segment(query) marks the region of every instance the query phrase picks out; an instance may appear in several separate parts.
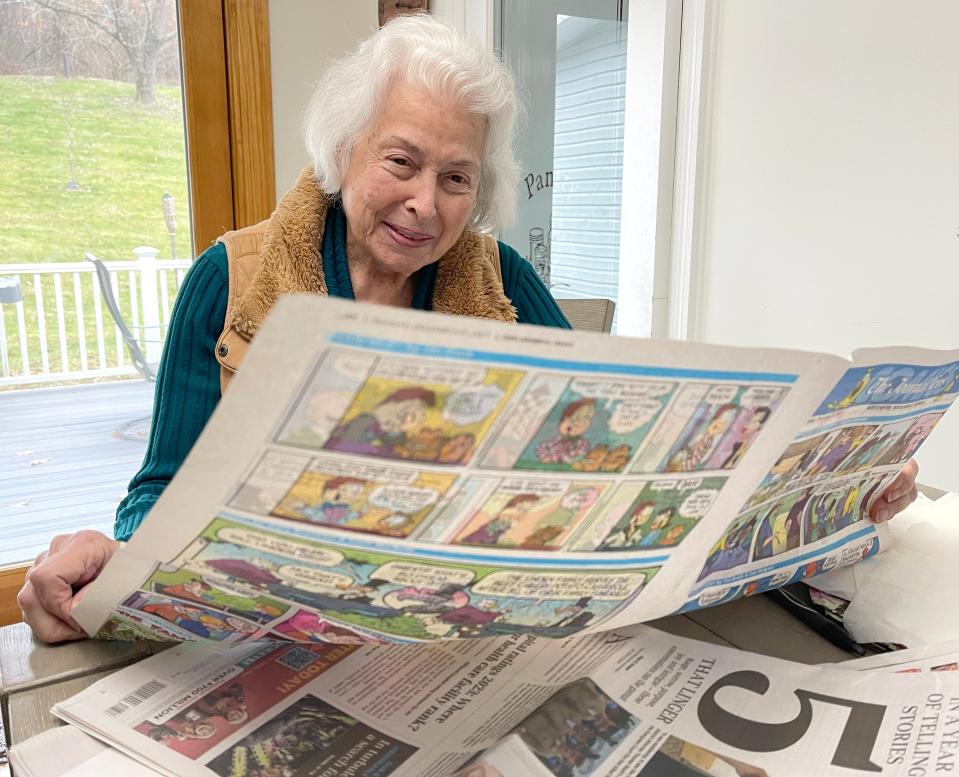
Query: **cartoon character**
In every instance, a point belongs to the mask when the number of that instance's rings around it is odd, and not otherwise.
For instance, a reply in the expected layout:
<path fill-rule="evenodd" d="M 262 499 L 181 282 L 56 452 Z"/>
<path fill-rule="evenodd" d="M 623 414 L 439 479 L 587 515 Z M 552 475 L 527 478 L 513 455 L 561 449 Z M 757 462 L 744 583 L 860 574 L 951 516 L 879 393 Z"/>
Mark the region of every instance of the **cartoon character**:
<path fill-rule="evenodd" d="M 469 534 L 459 540 L 459 544 L 478 545 L 495 545 L 499 543 L 500 539 L 511 527 L 518 520 L 532 509 L 535 504 L 539 502 L 539 497 L 534 494 L 525 493 L 513 496 L 497 514 L 497 515 Z"/>
<path fill-rule="evenodd" d="M 395 455 L 395 446 L 401 446 L 424 422 L 428 409 L 435 405 L 436 397 L 433 391 L 421 387 L 407 386 L 394 391 L 368 412 L 360 414 L 334 430 L 325 447 L 340 450 L 381 455 Z"/>
<path fill-rule="evenodd" d="M 675 506 L 668 506 L 657 511 L 650 525 L 649 531 L 643 537 L 639 542 L 640 547 L 654 547 L 658 545 L 660 537 L 663 533 L 663 531 L 676 515 L 677 510 Z"/>
<path fill-rule="evenodd" d="M 567 464 L 584 456 L 590 448 L 590 442 L 583 437 L 589 428 L 594 418 L 596 401 L 594 398 L 582 398 L 571 402 L 561 412 L 557 436 L 539 443 L 536 448 L 536 456 L 542 463 L 552 463 Z"/>
<path fill-rule="evenodd" d="M 561 498 L 559 506 L 543 517 L 539 519 L 535 528 L 518 546 L 525 549 L 535 549 L 546 548 L 570 526 L 579 513 L 594 504 L 599 494 L 599 489 L 592 487 L 572 488 Z"/>
<path fill-rule="evenodd" d="M 608 535 L 597 548 L 597 550 L 619 550 L 638 548 L 643 537 L 644 526 L 650 521 L 655 510 L 655 501 L 643 501 L 633 506 L 625 524 L 621 529 Z"/>
<path fill-rule="evenodd" d="M 599 469 L 604 472 L 619 472 L 623 470 L 628 462 L 631 455 L 631 450 L 629 445 L 621 444 L 610 449 L 601 463 Z"/>
<path fill-rule="evenodd" d="M 873 368 L 869 367 L 855 387 L 844 397 L 831 403 L 827 404 L 827 408 L 834 411 L 847 408 L 854 404 L 856 400 L 869 384 L 872 376 Z"/>
<path fill-rule="evenodd" d="M 734 421 L 739 407 L 733 403 L 726 403 L 718 407 L 713 413 L 708 423 L 701 433 L 691 438 L 678 450 L 670 456 L 666 468 L 666 472 L 684 472 L 693 471 L 700 468 Z"/>
<path fill-rule="evenodd" d="M 353 503 L 362 497 L 368 482 L 358 478 L 344 476 L 331 478 L 323 485 L 320 504 L 313 506 L 307 505 L 301 506 L 300 511 L 309 522 L 333 526 L 342 526 L 359 517 L 359 513 L 353 508 Z"/>
<path fill-rule="evenodd" d="M 754 438 L 771 414 L 771 408 L 762 406 L 755 409 L 740 429 L 729 454 L 721 465 L 721 469 L 732 469 L 736 467 L 744 455 L 750 442 Z"/>
<path fill-rule="evenodd" d="M 563 617 L 551 625 L 555 628 L 570 628 L 578 630 L 584 627 L 594 618 L 594 614 L 588 610 L 588 606 L 592 598 L 591 596 L 584 596 L 579 599 L 573 604 L 559 607 L 554 609 L 554 613 Z"/>
<path fill-rule="evenodd" d="M 702 579 L 717 571 L 730 569 L 748 562 L 753 530 L 757 519 L 753 517 L 734 529 L 729 530 L 727 534 L 707 559 L 700 577 Z"/>
<path fill-rule="evenodd" d="M 476 442 L 475 434 L 469 433 L 462 433 L 453 436 L 446 440 L 441 447 L 436 458 L 437 462 L 447 464 L 467 464 Z"/>
<path fill-rule="evenodd" d="M 667 547 L 676 546 L 684 534 L 687 528 L 680 524 L 670 527 L 665 536 L 661 545 Z"/>
<path fill-rule="evenodd" d="M 438 428 L 424 427 L 410 434 L 403 443 L 394 446 L 394 451 L 399 457 L 413 459 L 421 461 L 435 461 L 438 457 L 444 441 L 442 430 Z"/>
<path fill-rule="evenodd" d="M 571 463 L 571 468 L 576 471 L 593 472 L 600 470 L 609 453 L 608 446 L 604 444 L 597 444 L 589 450 L 578 460 Z"/>

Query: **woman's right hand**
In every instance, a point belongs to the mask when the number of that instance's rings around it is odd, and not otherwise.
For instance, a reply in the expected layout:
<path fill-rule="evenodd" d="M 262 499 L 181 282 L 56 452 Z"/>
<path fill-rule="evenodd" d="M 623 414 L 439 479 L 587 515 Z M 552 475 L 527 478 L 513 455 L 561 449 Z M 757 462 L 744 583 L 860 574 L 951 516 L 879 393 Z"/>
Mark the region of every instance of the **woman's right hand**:
<path fill-rule="evenodd" d="M 25 583 L 17 598 L 24 619 L 39 640 L 52 643 L 86 638 L 86 634 L 71 616 L 71 609 L 85 587 L 97 577 L 120 544 L 100 532 L 85 530 L 76 533 L 54 537 L 47 551 L 39 555 L 27 573 Z"/>

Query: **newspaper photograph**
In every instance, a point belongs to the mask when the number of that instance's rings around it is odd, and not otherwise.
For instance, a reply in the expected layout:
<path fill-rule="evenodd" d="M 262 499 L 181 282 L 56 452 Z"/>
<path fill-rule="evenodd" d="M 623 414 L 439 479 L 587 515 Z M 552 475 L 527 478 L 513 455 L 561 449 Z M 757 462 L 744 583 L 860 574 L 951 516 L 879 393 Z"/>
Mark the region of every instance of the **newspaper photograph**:
<path fill-rule="evenodd" d="M 525 634 L 558 639 L 612 629 L 762 591 L 866 558 L 880 550 L 885 532 L 865 518 L 870 505 L 901 469 L 959 394 L 959 353 L 895 348 L 858 353 L 854 362 L 823 354 L 644 340 L 490 322 L 305 297 L 284 300 L 258 335 L 249 356 L 184 465 L 132 539 L 113 558 L 73 611 L 88 633 L 118 639 L 208 640 L 228 644 L 269 639 L 340 644 L 401 643 Z"/>

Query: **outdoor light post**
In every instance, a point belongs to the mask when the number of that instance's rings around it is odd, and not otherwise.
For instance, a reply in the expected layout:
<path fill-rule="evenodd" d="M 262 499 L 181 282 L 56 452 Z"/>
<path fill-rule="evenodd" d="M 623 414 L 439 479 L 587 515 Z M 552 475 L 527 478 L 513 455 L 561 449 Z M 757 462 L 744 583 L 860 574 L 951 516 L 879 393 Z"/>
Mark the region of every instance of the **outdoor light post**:
<path fill-rule="evenodd" d="M 175 205 L 173 196 L 168 191 L 161 196 L 161 202 L 163 214 L 167 230 L 170 237 L 171 249 L 171 259 L 175 260 L 177 258 L 176 253 L 176 241 Z"/>

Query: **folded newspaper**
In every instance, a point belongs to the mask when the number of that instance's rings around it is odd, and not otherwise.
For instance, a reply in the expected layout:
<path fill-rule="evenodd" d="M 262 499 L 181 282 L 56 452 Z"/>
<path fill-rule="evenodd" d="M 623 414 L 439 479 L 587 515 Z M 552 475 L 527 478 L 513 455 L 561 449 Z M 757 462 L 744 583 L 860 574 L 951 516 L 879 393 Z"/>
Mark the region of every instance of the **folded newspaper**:
<path fill-rule="evenodd" d="M 866 518 L 867 509 L 916 450 L 959 394 L 959 352 L 877 348 L 856 353 L 852 361 L 824 354 L 644 340 L 500 323 L 303 296 L 282 299 L 257 336 L 244 364 L 187 460 L 133 538 L 114 557 L 73 611 L 89 634 L 118 639 L 211 640 L 230 644 L 266 639 L 352 644 L 526 635 L 559 638 L 604 631 L 749 595 L 866 558 L 879 550 L 884 532 Z"/>
<path fill-rule="evenodd" d="M 414 646 L 307 645 L 278 642 L 178 646 L 110 676 L 54 709 L 59 717 L 117 749 L 100 746 L 72 727 L 16 746 L 11 753 L 18 773 L 32 777 L 160 774 L 205 777 L 451 777 L 693 777 L 823 777 L 860 774 L 924 776 L 954 772 L 959 751 L 959 677 L 956 644 L 934 651 L 815 668 L 676 637 L 642 625 L 590 636 L 551 641 L 531 634 Z M 49 753 L 59 742 L 64 748 L 55 764 Z"/>

